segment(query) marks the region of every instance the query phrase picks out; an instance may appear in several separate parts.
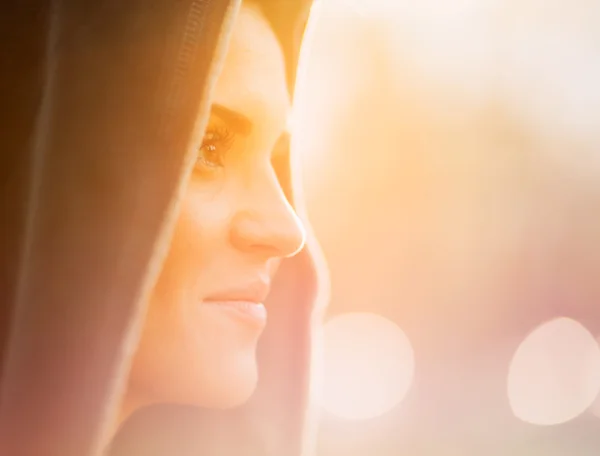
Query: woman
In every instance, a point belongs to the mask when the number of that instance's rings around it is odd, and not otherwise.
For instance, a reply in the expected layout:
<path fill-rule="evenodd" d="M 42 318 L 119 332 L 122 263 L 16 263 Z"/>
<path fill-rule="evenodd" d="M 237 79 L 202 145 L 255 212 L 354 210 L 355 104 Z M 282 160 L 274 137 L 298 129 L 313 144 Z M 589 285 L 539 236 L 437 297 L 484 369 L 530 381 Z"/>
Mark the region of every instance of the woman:
<path fill-rule="evenodd" d="M 1 209 L 12 216 L 3 236 L 7 254 L 3 255 L 4 311 L 11 323 L 4 334 L 0 453 L 15 455 L 97 455 L 111 442 L 109 454 L 135 456 L 149 454 L 298 455 L 302 448 L 302 426 L 306 414 L 311 326 L 316 295 L 315 244 L 298 219 L 303 214 L 293 197 L 286 127 L 296 62 L 297 37 L 306 17 L 307 5 L 300 2 L 157 1 L 153 2 L 105 0 L 84 6 L 71 0 L 33 7 L 11 6 L 4 28 L 10 52 L 2 84 L 6 112 L 12 113 L 6 135 L 8 204 Z"/>

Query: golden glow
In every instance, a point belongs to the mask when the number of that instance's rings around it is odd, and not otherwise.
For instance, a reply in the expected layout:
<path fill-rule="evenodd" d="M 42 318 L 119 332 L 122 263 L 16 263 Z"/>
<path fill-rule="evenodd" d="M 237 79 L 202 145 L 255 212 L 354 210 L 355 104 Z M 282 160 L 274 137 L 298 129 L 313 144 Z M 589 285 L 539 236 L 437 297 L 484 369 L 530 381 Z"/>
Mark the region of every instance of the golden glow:
<path fill-rule="evenodd" d="M 398 306 L 403 318 L 446 323 L 462 343 L 477 334 L 502 330 L 537 308 L 520 305 L 536 292 L 538 277 L 564 281 L 563 287 L 594 295 L 594 282 L 573 271 L 574 283 L 562 273 L 554 279 L 552 267 L 560 256 L 585 259 L 580 267 L 595 270 L 594 230 L 598 175 L 597 132 L 600 66 L 589 37 L 598 34 L 587 8 L 572 8 L 567 4 L 545 8 L 545 2 L 502 2 L 495 0 L 321 0 L 321 18 L 312 21 L 310 39 L 301 60 L 292 143 L 303 161 L 306 195 L 313 225 L 331 266 L 335 291 L 334 309 L 349 309 L 348 303 L 364 302 L 370 312 L 390 312 L 389 296 L 400 296 L 418 304 Z M 509 369 L 505 363 L 498 376 L 508 375 L 508 397 L 517 418 L 541 426 L 567 422 L 584 412 L 594 400 L 599 387 L 599 353 L 587 330 L 573 320 L 562 318 L 540 325 L 520 346 Z M 354 418 L 367 417 L 373 400 L 357 384 L 381 381 L 377 378 L 363 379 L 361 353 L 336 354 L 331 346 L 327 355 L 327 384 L 322 402 L 332 414 Z M 472 313 L 469 320 L 452 317 L 465 311 Z M 430 344 L 444 344 L 432 330 Z M 431 277 L 437 277 L 437 290 L 429 292 Z M 600 416 L 600 397 L 590 411 Z M 377 362 L 383 355 L 376 353 L 369 362 Z M 577 238 L 580 229 L 590 236 Z M 457 302 L 458 310 L 447 303 Z"/>
<path fill-rule="evenodd" d="M 560 424 L 574 419 L 591 406 L 600 389 L 600 347 L 588 330 L 578 322 L 567 318 L 559 318 L 543 324 L 533 331 L 520 345 L 511 363 L 508 380 L 508 395 L 511 407 L 515 415 L 522 420 L 533 424 L 544 425 Z"/>
<path fill-rule="evenodd" d="M 350 10 L 352 12 L 368 17 L 385 18 L 389 19 L 390 14 L 394 16 L 449 16 L 480 3 L 476 0 L 422 0 L 418 1 L 410 0 L 324 0 L 324 3 L 329 7 L 338 11 Z"/>
<path fill-rule="evenodd" d="M 395 324 L 386 318 L 370 313 L 346 313 L 333 318 L 326 325 L 324 331 L 324 387 L 322 405 L 329 412 L 339 417 L 350 419 L 367 419 L 376 417 L 390 410 L 402 401 L 408 391 L 412 381 L 414 369 L 414 354 L 410 342 L 402 330 Z"/>

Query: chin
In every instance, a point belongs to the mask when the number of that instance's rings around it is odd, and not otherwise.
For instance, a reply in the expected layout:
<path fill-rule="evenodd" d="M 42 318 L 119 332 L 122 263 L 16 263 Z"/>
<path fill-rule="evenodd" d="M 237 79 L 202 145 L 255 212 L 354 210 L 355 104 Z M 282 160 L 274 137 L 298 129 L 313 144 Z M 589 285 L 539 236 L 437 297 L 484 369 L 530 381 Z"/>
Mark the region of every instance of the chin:
<path fill-rule="evenodd" d="M 159 388 L 162 393 L 158 392 L 160 397 L 155 397 L 155 402 L 175 403 L 215 409 L 228 409 L 242 405 L 251 397 L 255 390 L 258 382 L 258 370 L 254 354 L 225 359 L 216 366 L 193 372 L 189 370 L 179 369 L 162 376 L 163 384 Z"/>
<path fill-rule="evenodd" d="M 254 392 L 256 388 L 256 381 L 252 384 L 248 384 L 244 385 L 240 388 L 235 391 L 229 391 L 222 395 L 213 402 L 211 408 L 218 409 L 229 409 L 237 407 L 242 405 L 246 403 L 250 398 Z"/>
<path fill-rule="evenodd" d="M 208 390 L 202 391 L 196 399 L 195 404 L 202 407 L 207 407 L 217 409 L 227 409 L 240 406 L 247 402 L 256 389 L 258 381 L 257 370 L 255 366 L 252 372 L 244 372 L 237 377 L 230 377 L 226 381 L 222 378 L 218 379 L 219 383 L 213 390 L 212 394 L 207 394 Z"/>
<path fill-rule="evenodd" d="M 164 320 L 152 326 L 144 333 L 133 362 L 128 393 L 140 406 L 164 403 L 195 406 L 203 408 L 224 409 L 236 407 L 246 402 L 255 391 L 258 381 L 258 368 L 256 354 L 258 334 L 241 329 L 236 325 L 232 326 L 229 318 L 215 318 L 208 311 L 200 323 L 196 323 L 191 327 L 178 321 L 172 324 Z"/>

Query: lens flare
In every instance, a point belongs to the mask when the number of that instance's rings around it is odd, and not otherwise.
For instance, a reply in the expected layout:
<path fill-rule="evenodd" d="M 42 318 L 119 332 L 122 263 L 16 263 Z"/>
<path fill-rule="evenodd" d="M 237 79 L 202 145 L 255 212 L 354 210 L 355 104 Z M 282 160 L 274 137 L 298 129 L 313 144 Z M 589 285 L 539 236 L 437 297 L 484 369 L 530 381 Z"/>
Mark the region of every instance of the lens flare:
<path fill-rule="evenodd" d="M 578 322 L 567 318 L 559 318 L 543 324 L 528 335 L 518 348 L 511 363 L 508 379 L 508 398 L 514 414 L 521 420 L 538 425 L 554 425 L 567 422 L 577 417 L 592 405 L 600 389 L 600 347 L 588 330 Z"/>
<path fill-rule="evenodd" d="M 414 353 L 409 339 L 397 325 L 384 317 L 369 313 L 346 313 L 333 318 L 326 325 L 324 331 L 324 387 L 322 405 L 328 412 L 341 418 L 357 420 L 377 417 L 392 409 L 402 401 L 410 388 L 414 371 Z"/>

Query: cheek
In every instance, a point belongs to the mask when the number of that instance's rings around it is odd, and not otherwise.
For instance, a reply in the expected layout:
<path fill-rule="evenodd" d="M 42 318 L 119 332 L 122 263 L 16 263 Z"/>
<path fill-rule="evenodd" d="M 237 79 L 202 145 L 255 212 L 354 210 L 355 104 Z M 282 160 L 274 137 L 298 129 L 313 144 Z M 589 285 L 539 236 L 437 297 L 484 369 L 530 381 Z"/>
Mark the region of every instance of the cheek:
<path fill-rule="evenodd" d="M 228 216 L 227 212 L 218 206 L 216 201 L 209 202 L 203 201 L 196 195 L 189 193 L 184 200 L 167 257 L 151 299 L 145 324 L 131 374 L 133 388 L 137 388 L 152 401 L 173 401 L 202 405 L 223 406 L 232 401 L 241 400 L 249 394 L 256 380 L 255 348 L 258 336 L 252 332 L 242 331 L 228 318 L 200 304 L 204 284 L 210 283 L 211 271 L 219 269 L 219 258 L 226 257 Z"/>
<path fill-rule="evenodd" d="M 227 247 L 229 220 L 229 215 L 223 206 L 214 201 L 207 202 L 193 191 L 189 191 L 182 203 L 181 211 L 176 224 L 171 243 L 156 289 L 156 294 L 171 297 L 176 296 L 189 300 L 199 296 L 201 292 L 199 288 L 203 281 L 203 276 L 212 269 L 211 265 L 222 253 Z"/>
<path fill-rule="evenodd" d="M 177 220 L 169 250 L 151 298 L 146 321 L 142 336 L 141 348 L 160 347 L 176 359 L 193 347 L 195 343 L 186 343 L 186 339 L 196 336 L 197 326 L 202 324 L 202 319 L 194 318 L 202 292 L 203 275 L 210 269 L 212 260 L 222 248 L 225 228 L 224 221 L 210 219 L 211 211 L 207 206 L 202 206 L 194 192 L 188 191 L 182 203 L 181 211 Z M 207 337 L 212 334 L 212 329 L 208 327 Z M 158 358 L 153 358 L 155 363 L 159 362 Z"/>

